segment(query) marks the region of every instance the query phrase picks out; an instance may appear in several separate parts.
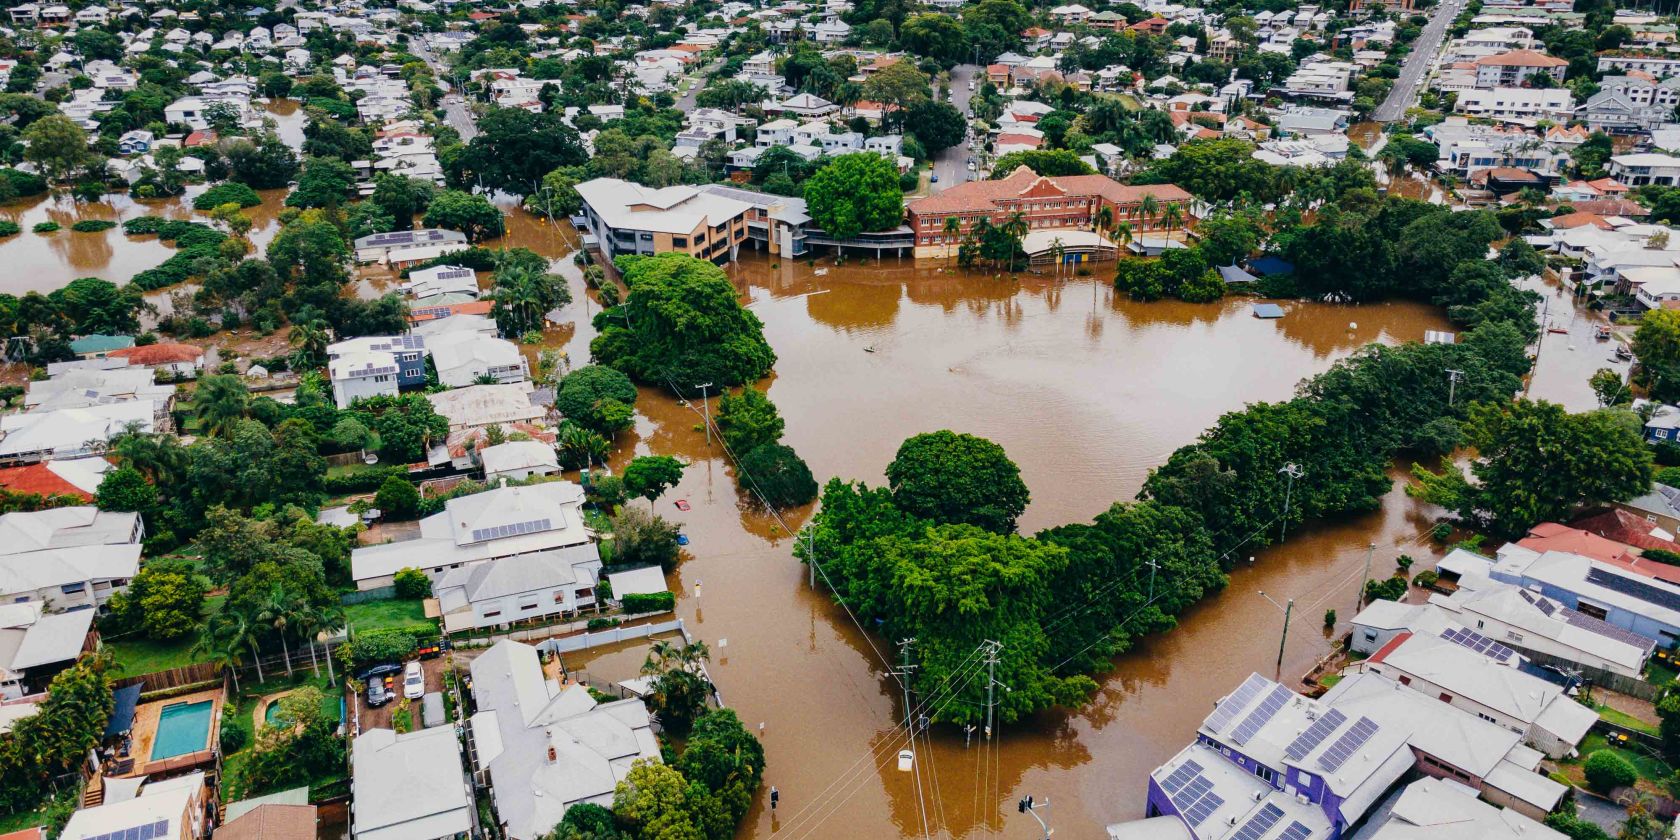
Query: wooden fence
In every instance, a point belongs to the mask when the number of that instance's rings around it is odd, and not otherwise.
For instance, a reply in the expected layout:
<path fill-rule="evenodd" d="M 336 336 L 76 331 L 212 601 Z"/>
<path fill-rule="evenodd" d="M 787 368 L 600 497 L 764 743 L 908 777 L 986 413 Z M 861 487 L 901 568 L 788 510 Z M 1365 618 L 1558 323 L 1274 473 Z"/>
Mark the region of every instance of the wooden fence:
<path fill-rule="evenodd" d="M 113 688 L 121 688 L 138 684 L 142 686 L 142 694 L 146 694 L 200 684 L 221 679 L 222 665 L 215 663 L 200 663 L 194 665 L 184 666 L 151 673 L 127 677 L 114 681 Z"/>
<path fill-rule="evenodd" d="M 1603 669 L 1576 663 L 1558 657 L 1536 652 L 1511 643 L 1508 639 L 1503 643 L 1516 649 L 1537 666 L 1555 668 L 1570 673 L 1578 673 L 1595 687 L 1603 688 L 1653 703 L 1662 691 L 1661 687 L 1641 679 L 1611 672 Z"/>

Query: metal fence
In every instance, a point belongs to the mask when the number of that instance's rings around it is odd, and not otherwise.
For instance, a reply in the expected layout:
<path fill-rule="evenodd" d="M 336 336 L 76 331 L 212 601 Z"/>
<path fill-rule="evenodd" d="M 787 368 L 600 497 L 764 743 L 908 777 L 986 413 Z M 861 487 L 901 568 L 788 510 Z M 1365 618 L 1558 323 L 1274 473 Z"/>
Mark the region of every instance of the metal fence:
<path fill-rule="evenodd" d="M 371 589 L 344 593 L 340 597 L 342 605 L 351 605 L 390 600 L 397 598 L 394 584 Z"/>
<path fill-rule="evenodd" d="M 1654 703 L 1663 690 L 1660 686 L 1642 679 L 1615 673 L 1602 669 L 1577 663 L 1558 657 L 1536 652 L 1506 641 L 1502 643 L 1515 648 L 1536 665 L 1558 669 L 1571 673 L 1578 673 L 1592 685 Z"/>
<path fill-rule="evenodd" d="M 681 630 L 681 620 L 674 619 L 669 621 L 631 626 L 621 626 L 559 638 L 546 637 L 537 647 L 547 652 L 556 654 L 586 650 L 594 647 Z M 521 633 L 542 634 L 550 628 L 539 628 L 529 631 L 515 631 L 504 637 L 524 641 L 520 637 Z"/>

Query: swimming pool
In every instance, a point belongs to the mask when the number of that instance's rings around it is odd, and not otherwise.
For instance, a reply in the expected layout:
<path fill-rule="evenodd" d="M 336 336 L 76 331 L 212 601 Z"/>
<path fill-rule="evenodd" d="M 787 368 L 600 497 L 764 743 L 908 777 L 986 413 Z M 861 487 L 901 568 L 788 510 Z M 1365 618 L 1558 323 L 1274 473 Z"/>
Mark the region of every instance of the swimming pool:
<path fill-rule="evenodd" d="M 207 748 L 214 704 L 210 699 L 196 702 L 174 704 L 163 708 L 159 714 L 155 737 L 150 757 L 151 761 L 159 761 L 199 751 Z"/>

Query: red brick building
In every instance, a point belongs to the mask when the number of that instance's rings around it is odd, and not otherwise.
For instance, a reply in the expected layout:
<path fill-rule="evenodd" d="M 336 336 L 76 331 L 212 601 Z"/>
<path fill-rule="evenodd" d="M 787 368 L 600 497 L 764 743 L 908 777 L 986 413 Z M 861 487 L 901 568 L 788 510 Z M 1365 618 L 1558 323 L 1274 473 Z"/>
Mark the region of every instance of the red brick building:
<path fill-rule="evenodd" d="M 1161 218 L 1167 205 L 1177 205 L 1182 218 L 1178 230 L 1193 226 L 1192 195 L 1174 185 L 1125 186 L 1103 175 L 1042 177 L 1023 165 L 1001 180 L 969 181 L 938 194 L 913 201 L 908 206 L 909 224 L 916 235 L 916 257 L 944 258 L 978 220 L 985 217 L 992 225 L 1001 225 L 1017 211 L 1024 214 L 1030 230 L 1091 230 L 1092 221 L 1102 207 L 1108 207 L 1114 221 L 1130 224 L 1133 236 L 1165 229 Z M 1142 209 L 1145 196 L 1153 196 L 1158 208 L 1152 218 L 1145 218 Z M 954 235 L 945 233 L 946 219 L 957 218 L 961 229 Z"/>

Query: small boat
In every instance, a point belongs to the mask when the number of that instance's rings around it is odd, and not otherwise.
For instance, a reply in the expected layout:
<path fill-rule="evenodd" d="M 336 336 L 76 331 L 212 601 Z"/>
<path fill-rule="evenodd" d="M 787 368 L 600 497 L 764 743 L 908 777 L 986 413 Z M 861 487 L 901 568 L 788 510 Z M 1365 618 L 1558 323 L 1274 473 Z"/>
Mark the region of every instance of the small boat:
<path fill-rule="evenodd" d="M 1594 330 L 1594 339 L 1601 341 L 1608 340 L 1612 334 L 1607 325 L 1597 325 Z"/>
<path fill-rule="evenodd" d="M 1546 331 L 1549 333 L 1562 334 L 1568 334 L 1570 330 L 1566 327 L 1556 326 L 1549 326 Z"/>
<path fill-rule="evenodd" d="M 1618 345 L 1614 352 L 1615 359 L 1621 361 L 1628 361 L 1632 359 L 1633 355 L 1629 349 L 1624 345 Z"/>

